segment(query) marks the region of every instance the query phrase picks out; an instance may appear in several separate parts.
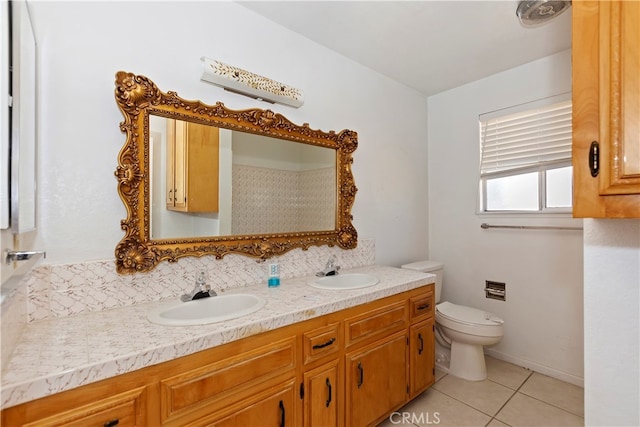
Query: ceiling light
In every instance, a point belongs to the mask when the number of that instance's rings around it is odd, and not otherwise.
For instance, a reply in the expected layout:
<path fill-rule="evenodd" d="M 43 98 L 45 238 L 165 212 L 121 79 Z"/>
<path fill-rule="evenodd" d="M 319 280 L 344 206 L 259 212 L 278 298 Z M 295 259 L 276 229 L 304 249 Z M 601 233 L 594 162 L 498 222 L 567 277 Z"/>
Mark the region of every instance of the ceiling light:
<path fill-rule="evenodd" d="M 521 0 L 518 4 L 516 14 L 523 25 L 530 26 L 541 24 L 550 20 L 561 14 L 569 8 L 571 4 L 571 1 L 551 0 Z"/>

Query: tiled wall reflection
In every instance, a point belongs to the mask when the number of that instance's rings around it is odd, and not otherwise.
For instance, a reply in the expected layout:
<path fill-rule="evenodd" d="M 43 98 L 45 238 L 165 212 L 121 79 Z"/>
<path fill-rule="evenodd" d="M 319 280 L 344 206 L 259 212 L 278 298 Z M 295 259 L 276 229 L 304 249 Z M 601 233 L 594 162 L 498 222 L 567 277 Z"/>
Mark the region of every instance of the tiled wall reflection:
<path fill-rule="evenodd" d="M 335 228 L 335 169 L 327 168 L 305 171 L 292 171 L 241 165 L 233 165 L 232 234 L 255 234 L 268 229 L 272 233 L 304 231 L 331 230 Z"/>

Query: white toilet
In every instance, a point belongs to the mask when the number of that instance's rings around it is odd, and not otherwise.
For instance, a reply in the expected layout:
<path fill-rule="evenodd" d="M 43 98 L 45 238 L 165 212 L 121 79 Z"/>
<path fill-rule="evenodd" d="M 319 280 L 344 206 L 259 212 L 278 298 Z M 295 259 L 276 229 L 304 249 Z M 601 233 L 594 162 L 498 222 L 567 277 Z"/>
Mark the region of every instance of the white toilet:
<path fill-rule="evenodd" d="M 498 343 L 504 335 L 503 326 L 504 321 L 499 317 L 491 313 L 481 310 L 448 302 L 440 302 L 443 273 L 443 263 L 435 261 L 420 261 L 401 266 L 402 268 L 429 273 L 436 275 L 435 290 L 436 312 L 436 338 L 440 335 L 445 342 L 439 344 L 450 345 L 450 355 L 449 366 L 440 366 L 451 374 L 467 380 L 478 381 L 486 379 L 487 375 L 483 349 L 484 345 L 492 345 Z M 443 356 L 437 356 L 437 362 L 441 362 L 440 358 L 447 359 Z"/>

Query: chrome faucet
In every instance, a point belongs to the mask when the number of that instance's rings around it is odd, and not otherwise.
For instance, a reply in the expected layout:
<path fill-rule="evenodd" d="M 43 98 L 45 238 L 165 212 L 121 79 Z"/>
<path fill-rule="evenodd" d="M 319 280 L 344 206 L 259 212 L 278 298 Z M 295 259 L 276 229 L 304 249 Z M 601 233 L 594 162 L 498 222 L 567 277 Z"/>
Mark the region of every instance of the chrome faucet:
<path fill-rule="evenodd" d="M 335 264 L 336 260 L 334 256 L 331 256 L 327 262 L 324 269 L 316 274 L 317 277 L 328 276 L 337 275 L 339 270 L 340 270 L 340 266 L 339 266 Z"/>
<path fill-rule="evenodd" d="M 214 296 L 218 295 L 206 282 L 206 272 L 202 270 L 197 273 L 195 288 L 191 293 L 182 295 L 180 299 L 184 302 Z"/>

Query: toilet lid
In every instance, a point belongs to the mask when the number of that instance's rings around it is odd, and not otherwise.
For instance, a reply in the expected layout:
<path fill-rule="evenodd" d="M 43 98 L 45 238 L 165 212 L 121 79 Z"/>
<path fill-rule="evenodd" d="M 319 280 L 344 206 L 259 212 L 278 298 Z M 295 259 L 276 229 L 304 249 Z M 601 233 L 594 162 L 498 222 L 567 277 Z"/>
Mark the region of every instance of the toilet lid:
<path fill-rule="evenodd" d="M 453 321 L 473 325 L 485 325 L 489 326 L 503 324 L 504 320 L 494 314 L 481 310 L 465 306 L 453 304 L 445 301 L 437 305 L 436 308 L 439 314 Z"/>

